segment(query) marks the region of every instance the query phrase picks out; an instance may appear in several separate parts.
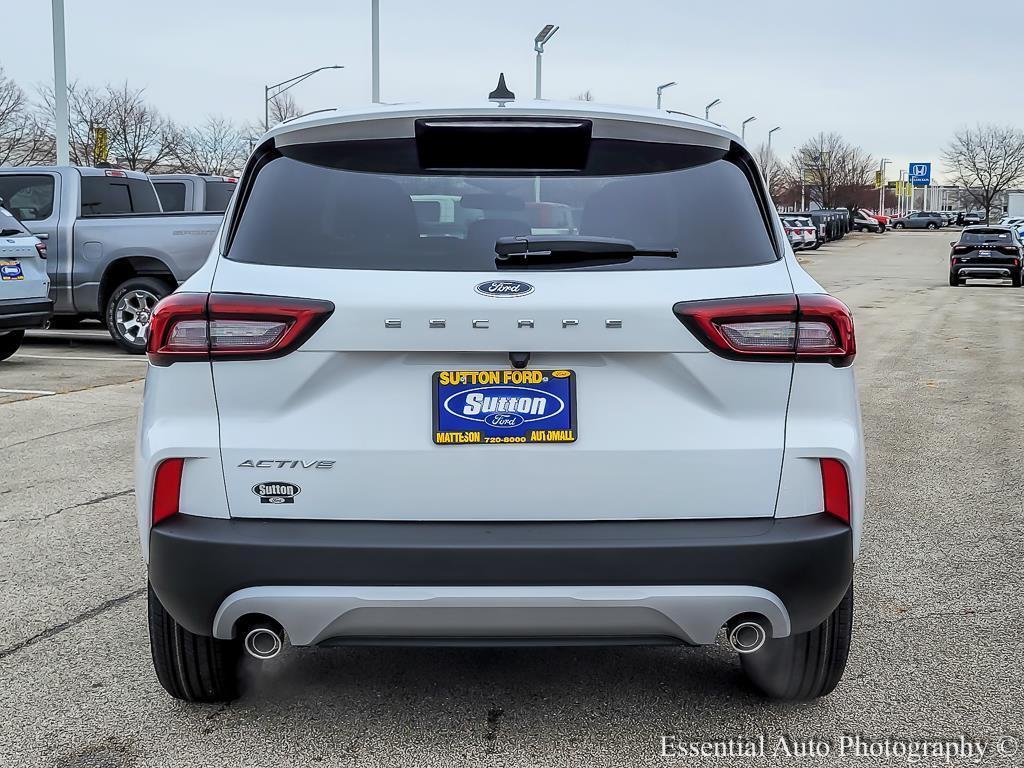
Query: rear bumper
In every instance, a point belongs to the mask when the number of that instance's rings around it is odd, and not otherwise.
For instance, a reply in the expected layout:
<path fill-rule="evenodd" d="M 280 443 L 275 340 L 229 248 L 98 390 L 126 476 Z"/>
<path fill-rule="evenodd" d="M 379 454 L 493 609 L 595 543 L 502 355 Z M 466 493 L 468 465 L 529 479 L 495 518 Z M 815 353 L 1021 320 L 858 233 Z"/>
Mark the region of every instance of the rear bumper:
<path fill-rule="evenodd" d="M 196 634 L 232 636 L 235 620 L 254 612 L 277 618 L 296 644 L 352 640 L 367 636 L 571 636 L 573 625 L 581 629 L 576 635 L 620 637 L 661 634 L 686 642 L 710 642 L 724 621 L 746 611 L 767 617 L 776 636 L 805 631 L 824 620 L 842 599 L 852 579 L 852 530 L 826 514 L 789 518 L 671 521 L 532 522 L 406 522 L 225 520 L 182 515 L 163 522 L 150 533 L 149 579 L 162 604 L 177 621 Z M 366 610 L 357 618 L 353 607 L 388 607 L 386 614 Z"/>
<path fill-rule="evenodd" d="M 1009 265 L 1001 265 L 995 264 L 991 265 L 971 264 L 959 265 L 953 267 L 953 272 L 959 276 L 998 277 L 1009 277 L 1020 271 L 1021 267 L 1016 267 Z"/>
<path fill-rule="evenodd" d="M 40 298 L 38 299 L 26 299 L 0 300 L 0 331 L 40 328 L 44 326 L 53 314 L 53 302 L 48 298 Z"/>

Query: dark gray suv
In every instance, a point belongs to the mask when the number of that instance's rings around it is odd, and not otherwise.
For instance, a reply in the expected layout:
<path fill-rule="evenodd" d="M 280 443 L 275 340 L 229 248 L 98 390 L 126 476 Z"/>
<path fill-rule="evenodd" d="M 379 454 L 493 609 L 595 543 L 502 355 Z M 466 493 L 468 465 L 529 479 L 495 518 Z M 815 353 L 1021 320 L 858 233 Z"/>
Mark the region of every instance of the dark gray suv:
<path fill-rule="evenodd" d="M 934 212 L 916 212 L 907 216 L 898 218 L 892 220 L 891 224 L 894 229 L 924 229 L 935 230 L 944 226 L 945 222 L 941 214 Z"/>

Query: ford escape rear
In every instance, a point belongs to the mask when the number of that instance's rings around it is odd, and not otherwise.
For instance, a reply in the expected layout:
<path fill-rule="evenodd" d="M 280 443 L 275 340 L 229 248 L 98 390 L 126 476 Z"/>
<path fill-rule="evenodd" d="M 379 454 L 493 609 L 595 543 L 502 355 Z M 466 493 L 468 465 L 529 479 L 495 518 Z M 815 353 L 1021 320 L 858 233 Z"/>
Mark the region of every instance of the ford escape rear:
<path fill-rule="evenodd" d="M 804 274 L 793 256 L 751 157 L 735 137 L 708 123 L 669 114 L 540 103 L 455 109 L 394 107 L 298 120 L 270 131 L 247 164 L 210 261 L 157 309 L 150 328 L 150 361 L 136 460 L 140 535 L 149 567 L 151 636 L 157 676 L 171 694 L 190 701 L 233 698 L 239 653 L 271 657 L 284 645 L 503 643 L 712 643 L 724 625 L 754 684 L 772 697 L 811 698 L 831 691 L 845 668 L 852 614 L 852 574 L 863 508 L 863 463 L 859 413 L 851 367 L 856 348 L 849 311 Z"/>

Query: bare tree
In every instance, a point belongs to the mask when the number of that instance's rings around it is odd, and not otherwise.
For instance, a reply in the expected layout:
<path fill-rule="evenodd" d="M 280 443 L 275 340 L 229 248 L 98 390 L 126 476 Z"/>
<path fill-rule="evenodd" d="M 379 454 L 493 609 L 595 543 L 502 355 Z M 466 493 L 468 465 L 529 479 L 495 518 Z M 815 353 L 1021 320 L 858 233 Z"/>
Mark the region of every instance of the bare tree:
<path fill-rule="evenodd" d="M 786 164 L 780 160 L 773 150 L 768 147 L 767 143 L 761 143 L 755 153 L 755 158 L 767 183 L 770 196 L 772 200 L 778 202 L 784 194 L 789 185 L 791 174 Z"/>
<path fill-rule="evenodd" d="M 103 127 L 107 132 L 110 153 L 116 156 L 121 164 L 132 170 L 150 172 L 155 166 L 163 164 L 175 154 L 175 143 L 180 137 L 174 126 L 155 109 L 145 101 L 143 89 L 131 89 L 126 82 L 115 89 L 107 86 L 107 121 Z"/>
<path fill-rule="evenodd" d="M 950 178 L 956 185 L 965 188 L 970 198 L 980 207 L 984 208 L 987 222 L 995 199 L 1000 193 L 1024 180 L 1024 131 L 1008 126 L 1003 127 L 991 124 L 980 124 L 973 128 L 962 128 L 956 132 L 953 139 L 943 154 Z"/>
<path fill-rule="evenodd" d="M 68 85 L 70 162 L 74 165 L 93 166 L 108 160 L 110 146 L 108 126 L 111 112 L 111 101 L 107 93 L 91 86 L 83 85 L 76 81 Z M 48 131 L 52 133 L 56 121 L 53 89 L 48 86 L 43 86 L 40 91 L 45 111 L 45 120 Z"/>
<path fill-rule="evenodd" d="M 811 199 L 825 208 L 845 206 L 851 208 L 857 207 L 865 192 L 871 188 L 876 165 L 874 159 L 860 148 L 848 142 L 840 134 L 823 132 L 808 140 L 794 153 L 792 164 L 798 174 L 803 173 Z"/>
<path fill-rule="evenodd" d="M 298 105 L 290 92 L 286 92 L 272 97 L 269 103 L 269 110 L 270 126 L 301 116 L 305 112 Z"/>
<path fill-rule="evenodd" d="M 590 102 L 594 101 L 594 93 L 589 89 L 587 89 L 576 95 L 575 100 Z"/>
<path fill-rule="evenodd" d="M 10 165 L 14 166 L 40 163 L 49 161 L 53 143 L 52 137 L 48 134 L 25 93 L 15 82 L 6 76 L 0 66 L 0 166 Z"/>
<path fill-rule="evenodd" d="M 221 175 L 230 175 L 242 167 L 247 157 L 248 142 L 243 131 L 227 119 L 220 117 L 211 117 L 201 126 L 184 130 L 181 134 L 175 150 L 175 157 L 182 170 L 187 172 L 210 173 Z"/>

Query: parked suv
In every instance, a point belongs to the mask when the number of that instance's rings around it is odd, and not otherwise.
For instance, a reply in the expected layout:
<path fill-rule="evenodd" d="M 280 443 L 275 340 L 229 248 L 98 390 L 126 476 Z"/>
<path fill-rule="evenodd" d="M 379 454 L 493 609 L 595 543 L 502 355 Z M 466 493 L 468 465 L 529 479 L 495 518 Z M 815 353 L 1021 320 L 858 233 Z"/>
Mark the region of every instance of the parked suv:
<path fill-rule="evenodd" d="M 1016 228 L 1007 226 L 972 226 L 962 230 L 959 240 L 951 242 L 949 284 L 956 287 L 964 283 L 968 277 L 993 279 L 1010 278 L 1012 287 L 1022 286 L 1024 247 Z"/>
<path fill-rule="evenodd" d="M 830 692 L 843 674 L 851 638 L 853 564 L 859 550 L 864 498 L 863 444 L 853 368 L 855 341 L 851 312 L 803 271 L 793 254 L 751 155 L 735 135 L 704 121 L 663 112 L 546 101 L 438 109 L 401 105 L 309 116 L 270 130 L 250 158 L 210 259 L 155 311 L 149 338 L 149 369 L 139 426 L 136 481 L 141 547 L 148 565 L 150 634 L 156 675 L 171 695 L 196 702 L 236 697 L 239 655 L 269 660 L 285 645 L 408 644 L 712 644 L 723 625 L 751 681 L 770 697 L 807 700 Z M 453 191 L 474 215 L 431 235 L 413 203 Z M 581 212 L 570 234 L 552 234 L 522 214 L 538 202 L 559 202 Z"/>
<path fill-rule="evenodd" d="M 922 229 L 935 230 L 941 228 L 945 223 L 941 214 L 930 212 L 914 212 L 902 217 L 894 218 L 891 222 L 893 229 Z"/>
<path fill-rule="evenodd" d="M 52 311 L 46 265 L 47 250 L 44 242 L 29 232 L 22 222 L 3 206 L 3 202 L 0 198 L 0 361 L 10 358 L 18 349 L 23 341 L 26 329 L 43 327 L 50 318 Z"/>

